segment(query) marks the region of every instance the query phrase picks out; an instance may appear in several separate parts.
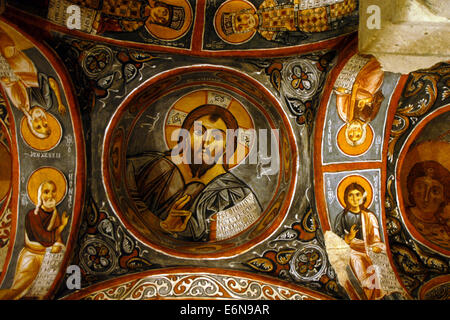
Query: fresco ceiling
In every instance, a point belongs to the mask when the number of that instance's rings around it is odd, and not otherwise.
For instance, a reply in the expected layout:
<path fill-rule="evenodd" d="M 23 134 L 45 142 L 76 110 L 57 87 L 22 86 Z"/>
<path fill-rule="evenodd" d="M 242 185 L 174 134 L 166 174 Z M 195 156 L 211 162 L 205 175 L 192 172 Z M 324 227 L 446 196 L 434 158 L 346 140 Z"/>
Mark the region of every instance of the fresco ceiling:
<path fill-rule="evenodd" d="M 450 213 L 450 103 L 450 66 L 445 62 L 405 75 L 384 71 L 375 57 L 358 53 L 358 0 L 225 0 L 79 0 L 50 0 L 30 1 L 9 0 L 0 18 L 0 299 L 136 300 L 155 299 L 211 299 L 386 300 L 449 299 Z"/>

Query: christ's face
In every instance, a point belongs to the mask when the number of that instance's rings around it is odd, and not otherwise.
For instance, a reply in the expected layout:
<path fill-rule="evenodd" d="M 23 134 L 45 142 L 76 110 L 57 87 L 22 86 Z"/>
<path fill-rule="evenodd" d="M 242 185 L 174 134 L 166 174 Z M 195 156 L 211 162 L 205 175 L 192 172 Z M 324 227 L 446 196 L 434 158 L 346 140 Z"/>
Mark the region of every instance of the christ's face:
<path fill-rule="evenodd" d="M 236 31 L 241 32 L 246 32 L 253 31 L 256 27 L 257 22 L 255 17 L 253 14 L 247 13 L 236 14 L 234 24 Z"/>
<path fill-rule="evenodd" d="M 42 187 L 41 192 L 42 208 L 47 211 L 51 211 L 55 209 L 56 205 L 56 187 L 53 183 L 49 182 L 45 182 Z"/>
<path fill-rule="evenodd" d="M 205 163 L 211 165 L 215 164 L 221 161 L 226 145 L 226 132 L 227 128 L 225 122 L 220 118 L 213 120 L 207 115 L 196 120 L 190 130 L 191 144 L 191 149 L 193 153 L 195 163 Z"/>
<path fill-rule="evenodd" d="M 424 176 L 416 179 L 413 184 L 412 193 L 416 206 L 420 209 L 423 214 L 428 215 L 432 215 L 436 213 L 439 209 L 441 205 L 444 201 L 444 188 L 442 184 L 437 180 L 433 179 L 428 176 Z"/>

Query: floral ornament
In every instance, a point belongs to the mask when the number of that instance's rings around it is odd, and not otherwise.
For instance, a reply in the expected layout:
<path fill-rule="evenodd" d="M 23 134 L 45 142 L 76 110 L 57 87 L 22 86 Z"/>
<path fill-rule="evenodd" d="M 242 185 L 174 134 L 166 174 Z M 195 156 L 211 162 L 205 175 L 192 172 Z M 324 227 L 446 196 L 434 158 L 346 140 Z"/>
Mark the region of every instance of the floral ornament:
<path fill-rule="evenodd" d="M 283 250 L 277 253 L 275 257 L 278 264 L 283 265 L 287 264 L 290 260 L 295 252 L 295 250 L 293 249 L 286 249 L 288 250 Z"/>
<path fill-rule="evenodd" d="M 320 55 L 308 55 L 301 58 L 296 58 L 289 62 L 271 61 L 261 64 L 265 68 L 265 72 L 270 78 L 270 82 L 275 90 L 284 98 L 288 108 L 295 117 L 298 124 L 307 126 L 309 131 L 312 127 L 312 124 L 319 101 L 318 97 L 321 92 L 320 88 L 323 86 L 327 73 L 331 68 L 331 64 L 337 54 L 333 51 Z"/>
<path fill-rule="evenodd" d="M 149 53 L 133 50 L 115 50 L 103 45 L 95 45 L 89 42 L 81 42 L 75 41 L 71 43 L 72 49 L 77 52 L 79 62 L 85 75 L 89 80 L 94 93 L 95 97 L 99 99 L 105 98 L 108 94 L 108 90 L 123 90 L 124 86 L 136 78 L 142 68 L 144 63 L 157 58 Z"/>
<path fill-rule="evenodd" d="M 271 273 L 279 276 L 281 271 L 283 270 L 287 271 L 289 268 L 288 262 L 291 260 L 292 255 L 296 250 L 288 248 L 278 252 L 270 250 L 264 253 L 262 257 L 252 259 L 245 264 L 258 271 L 266 273 Z"/>
<path fill-rule="evenodd" d="M 110 264 L 110 250 L 106 246 L 101 243 L 93 243 L 85 248 L 85 253 L 87 264 L 90 268 L 97 271 L 107 269 Z"/>
<path fill-rule="evenodd" d="M 128 50 L 128 56 L 133 60 L 140 63 L 144 62 L 149 61 L 155 58 L 154 56 L 149 53 L 141 51 L 132 50 Z"/>
<path fill-rule="evenodd" d="M 8 114 L 6 107 L 6 103 L 2 96 L 0 94 L 0 120 L 2 120 L 3 121 L 5 125 L 9 127 L 10 124 Z"/>
<path fill-rule="evenodd" d="M 90 199 L 90 204 L 87 209 L 85 222 L 81 229 L 83 232 L 79 259 L 85 273 L 96 275 L 96 274 L 121 273 L 125 270 L 129 271 L 146 270 L 155 265 L 141 256 L 142 250 L 125 231 L 122 226 L 118 226 L 114 219 L 111 219 L 107 211 L 102 208 L 98 209 L 93 199 Z"/>
<path fill-rule="evenodd" d="M 308 126 L 312 124 L 314 117 L 314 115 L 313 104 L 311 100 L 304 102 L 304 112 L 300 115 L 298 116 L 296 120 L 299 125 L 308 125 Z"/>
<path fill-rule="evenodd" d="M 327 268 L 326 258 L 326 254 L 324 250 L 316 244 L 310 243 L 305 245 L 299 250 L 295 254 L 292 258 L 290 262 L 290 268 L 289 272 L 296 280 L 301 281 L 319 281 L 321 277 L 325 272 Z"/>
<path fill-rule="evenodd" d="M 263 257 L 265 258 L 256 258 L 252 259 L 246 263 L 249 266 L 258 271 L 267 273 L 272 272 L 275 270 L 275 263 L 270 259 Z"/>
<path fill-rule="evenodd" d="M 293 72 L 292 76 L 291 85 L 294 89 L 307 90 L 311 89 L 312 85 L 311 81 L 309 79 L 312 74 L 311 72 L 305 72 L 299 65 L 293 67 L 292 72 Z"/>
<path fill-rule="evenodd" d="M 281 71 L 283 68 L 283 64 L 278 62 L 275 62 L 265 69 L 266 74 L 270 75 L 270 79 L 271 83 L 275 89 L 279 92 L 280 91 L 282 78 Z"/>
<path fill-rule="evenodd" d="M 87 70 L 92 73 L 97 73 L 102 71 L 108 64 L 108 58 L 105 52 L 99 52 L 99 53 L 95 55 L 91 55 L 87 57 L 86 66 Z"/>
<path fill-rule="evenodd" d="M 313 270 L 321 265 L 322 261 L 319 261 L 320 256 L 317 252 L 313 251 L 312 251 L 301 254 L 298 258 L 298 262 L 297 267 L 298 272 L 303 275 L 307 273 L 309 271 Z"/>
<path fill-rule="evenodd" d="M 12 214 L 10 209 L 8 208 L 5 213 L 4 217 L 0 223 L 0 248 L 4 247 L 9 243 L 11 226 L 12 222 Z"/>
<path fill-rule="evenodd" d="M 326 72 L 334 59 L 336 55 L 336 52 L 332 51 L 331 51 L 319 57 L 319 59 L 316 64 L 317 69 L 322 72 Z"/>
<path fill-rule="evenodd" d="M 81 53 L 80 57 L 82 66 L 86 74 L 90 78 L 96 78 L 106 72 L 112 64 L 114 58 L 113 51 L 107 46 L 98 45 L 93 47 L 87 48 L 82 48 L 84 49 Z"/>
<path fill-rule="evenodd" d="M 332 280 L 327 274 L 323 274 L 319 280 L 319 282 L 323 285 L 324 285 L 327 292 L 335 294 L 339 293 L 339 287 L 336 281 L 337 280 Z"/>

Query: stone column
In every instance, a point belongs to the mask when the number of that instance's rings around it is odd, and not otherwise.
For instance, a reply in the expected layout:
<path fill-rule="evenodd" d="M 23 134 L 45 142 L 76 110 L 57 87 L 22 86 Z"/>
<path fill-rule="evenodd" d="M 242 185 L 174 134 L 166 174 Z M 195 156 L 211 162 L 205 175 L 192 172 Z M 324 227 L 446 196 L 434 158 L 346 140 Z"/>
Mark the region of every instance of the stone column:
<path fill-rule="evenodd" d="M 359 49 L 360 53 L 374 55 L 380 62 L 384 70 L 404 74 L 423 68 L 427 68 L 439 62 L 450 60 L 450 8 L 448 0 L 360 0 Z"/>

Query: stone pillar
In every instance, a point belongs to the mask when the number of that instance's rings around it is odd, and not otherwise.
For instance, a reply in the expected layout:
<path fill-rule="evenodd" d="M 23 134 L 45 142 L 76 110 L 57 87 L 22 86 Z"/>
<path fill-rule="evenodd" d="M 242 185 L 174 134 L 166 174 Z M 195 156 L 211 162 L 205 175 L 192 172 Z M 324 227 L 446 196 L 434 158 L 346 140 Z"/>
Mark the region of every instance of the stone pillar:
<path fill-rule="evenodd" d="M 385 71 L 407 74 L 418 69 L 430 67 L 439 62 L 450 60 L 450 8 L 448 0 L 360 0 L 359 49 L 360 53 L 374 55 L 380 62 Z"/>

